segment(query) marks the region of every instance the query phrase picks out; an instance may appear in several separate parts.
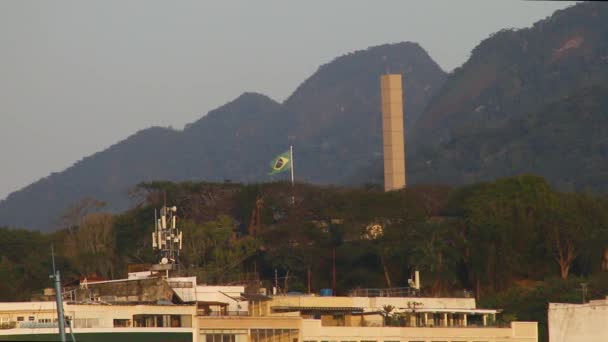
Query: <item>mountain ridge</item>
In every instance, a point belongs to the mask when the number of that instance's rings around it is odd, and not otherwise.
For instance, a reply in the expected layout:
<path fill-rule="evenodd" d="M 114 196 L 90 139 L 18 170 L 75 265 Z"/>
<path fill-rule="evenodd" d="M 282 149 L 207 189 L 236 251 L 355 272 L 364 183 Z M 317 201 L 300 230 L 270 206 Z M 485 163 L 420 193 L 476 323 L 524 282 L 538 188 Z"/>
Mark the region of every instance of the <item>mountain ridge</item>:
<path fill-rule="evenodd" d="M 179 130 L 160 127 L 153 127 L 141 130 L 102 151 L 88 156 L 61 172 L 54 173 L 10 194 L 0 205 L 0 225 L 14 226 L 48 230 L 60 228 L 57 223 L 64 212 L 83 198 L 90 197 L 108 203 L 106 210 L 121 211 L 133 204 L 128 191 L 138 183 L 158 180 L 187 181 L 191 180 L 253 182 L 268 180 L 266 168 L 270 159 L 287 148 L 291 144 L 296 146 L 297 180 L 319 183 L 338 183 L 349 171 L 342 166 L 365 164 L 374 153 L 381 153 L 379 102 L 379 76 L 386 68 L 410 75 L 404 82 L 411 92 L 404 95 L 411 107 L 410 115 L 418 115 L 430 97 L 431 91 L 439 87 L 446 75 L 417 43 L 397 43 L 367 48 L 337 58 L 323 65 L 282 103 L 256 92 L 247 92 L 219 107 Z M 305 126 L 308 121 L 315 126 Z"/>
<path fill-rule="evenodd" d="M 416 182 L 445 182 L 455 185 L 532 172 L 545 177 L 561 190 L 578 190 L 590 188 L 598 192 L 608 192 L 608 187 L 596 175 L 608 176 L 608 156 L 600 151 L 604 149 L 601 135 L 593 133 L 594 123 L 581 121 L 580 117 L 588 115 L 600 123 L 608 111 L 608 104 L 601 99 L 608 91 L 604 85 L 608 83 L 608 41 L 601 38 L 608 36 L 608 5 L 594 3 L 582 3 L 556 12 L 550 17 L 535 23 L 532 27 L 519 30 L 502 30 L 483 41 L 474 49 L 469 60 L 449 74 L 443 87 L 435 96 L 416 123 L 414 148 L 410 157 L 410 179 Z M 566 142 L 584 147 L 574 153 Z M 575 164 L 579 170 L 571 170 Z M 576 98 L 581 104 L 573 103 Z"/>

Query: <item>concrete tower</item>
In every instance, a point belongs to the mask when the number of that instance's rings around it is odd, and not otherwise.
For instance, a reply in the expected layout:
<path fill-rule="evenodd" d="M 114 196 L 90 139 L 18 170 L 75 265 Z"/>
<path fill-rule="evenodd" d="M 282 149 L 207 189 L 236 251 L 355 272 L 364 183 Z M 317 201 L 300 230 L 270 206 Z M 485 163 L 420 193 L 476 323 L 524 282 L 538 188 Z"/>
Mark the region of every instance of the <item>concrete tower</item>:
<path fill-rule="evenodd" d="M 387 74 L 381 76 L 381 94 L 382 116 L 383 142 L 384 168 L 384 185 L 385 191 L 389 191 L 403 188 L 406 186 L 405 163 L 404 127 L 403 112 L 402 76 L 399 74 Z"/>

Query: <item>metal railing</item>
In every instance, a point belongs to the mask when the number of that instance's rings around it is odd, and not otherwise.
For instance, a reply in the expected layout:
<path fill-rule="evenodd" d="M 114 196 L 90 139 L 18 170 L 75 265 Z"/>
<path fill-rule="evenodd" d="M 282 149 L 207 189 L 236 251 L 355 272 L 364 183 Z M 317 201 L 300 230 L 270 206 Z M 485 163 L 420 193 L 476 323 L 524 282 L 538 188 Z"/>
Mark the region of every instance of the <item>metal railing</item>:
<path fill-rule="evenodd" d="M 416 297 L 420 294 L 419 290 L 413 288 L 407 287 L 400 287 L 396 288 L 366 288 L 354 289 L 349 292 L 349 297 Z"/>
<path fill-rule="evenodd" d="M 462 298 L 472 298 L 473 296 L 472 292 L 468 290 L 457 290 L 440 293 L 432 293 L 428 291 L 422 291 L 409 287 L 396 287 L 394 288 L 364 288 L 352 289 L 348 294 L 349 297 L 439 297 Z"/>
<path fill-rule="evenodd" d="M 215 311 L 197 310 L 197 315 L 199 316 L 216 317 L 225 317 L 246 316 L 250 316 L 249 312 L 247 311 Z"/>
<path fill-rule="evenodd" d="M 44 328 L 57 328 L 59 323 L 55 322 L 22 322 L 19 324 L 19 328 L 31 329 Z"/>

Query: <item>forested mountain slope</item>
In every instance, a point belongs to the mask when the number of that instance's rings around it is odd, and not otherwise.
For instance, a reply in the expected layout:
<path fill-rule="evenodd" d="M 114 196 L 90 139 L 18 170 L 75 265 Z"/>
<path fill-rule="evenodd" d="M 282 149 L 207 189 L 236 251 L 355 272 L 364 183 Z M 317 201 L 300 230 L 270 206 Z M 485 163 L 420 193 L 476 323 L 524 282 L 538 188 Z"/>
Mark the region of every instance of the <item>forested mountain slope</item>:
<path fill-rule="evenodd" d="M 586 189 L 604 193 L 608 191 L 608 143 L 606 139 L 608 111 L 608 8 L 605 3 L 582 3 L 563 10 L 527 29 L 500 31 L 479 44 L 468 61 L 449 75 L 444 85 L 421 115 L 412 131 L 415 142 L 409 145 L 409 178 L 411 182 L 436 182 L 460 184 L 529 172 L 542 175 L 561 190 Z M 381 173 L 378 165 L 366 174 L 378 177 Z"/>
<path fill-rule="evenodd" d="M 511 118 L 532 113 L 579 89 L 604 83 L 608 78 L 608 6 L 600 3 L 583 3 L 557 12 L 547 19 L 535 23 L 533 27 L 519 30 L 502 30 L 492 35 L 474 48 L 468 61 L 451 73 L 442 88 L 416 123 L 415 135 L 422 140 L 439 142 L 438 137 L 448 140 L 453 133 L 463 130 L 499 126 Z"/>
<path fill-rule="evenodd" d="M 85 158 L 62 172 L 55 173 L 13 193 L 0 203 L 0 225 L 47 230 L 59 228 L 58 220 L 68 207 L 87 197 L 107 202 L 112 211 L 124 210 L 131 204 L 128 191 L 140 182 L 156 180 L 192 180 L 223 181 L 228 179 L 241 182 L 268 181 L 268 163 L 275 155 L 288 149 L 291 143 L 295 146 L 297 179 L 318 183 L 339 183 L 354 170 L 382 153 L 379 89 L 379 76 L 387 70 L 404 74 L 406 111 L 408 120 L 415 120 L 434 92 L 443 82 L 445 74 L 420 46 L 414 43 L 400 43 L 374 47 L 342 56 L 321 67 L 308 79 L 282 105 L 261 94 L 247 93 L 213 111 L 181 130 L 155 127 L 142 130 L 105 150 Z"/>

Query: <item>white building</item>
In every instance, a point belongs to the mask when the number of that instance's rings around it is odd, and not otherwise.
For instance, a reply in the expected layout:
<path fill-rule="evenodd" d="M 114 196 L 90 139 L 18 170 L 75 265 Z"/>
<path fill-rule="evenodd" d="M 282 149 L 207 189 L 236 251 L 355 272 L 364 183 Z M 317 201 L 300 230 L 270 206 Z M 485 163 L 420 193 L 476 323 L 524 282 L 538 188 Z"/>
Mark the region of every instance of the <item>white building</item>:
<path fill-rule="evenodd" d="M 575 304 L 553 303 L 549 303 L 548 314 L 549 342 L 604 342 L 608 341 L 608 298 L 600 300 L 593 300 L 585 304 Z"/>
<path fill-rule="evenodd" d="M 197 284 L 194 277 L 178 277 L 166 279 L 146 279 L 133 276 L 126 280 L 88 283 L 77 297 L 85 300 L 64 302 L 64 312 L 71 332 L 78 341 L 182 341 L 205 342 L 538 342 L 537 322 L 514 322 L 503 326 L 496 318 L 497 310 L 476 308 L 475 298 L 435 298 L 411 296 L 397 297 L 373 296 L 334 296 L 300 295 L 268 296 L 263 293 L 246 293 L 244 286 L 209 286 Z M 38 302 L 0 303 L 0 340 L 56 340 L 58 327 L 55 301 Z M 162 299 L 155 301 L 155 295 Z"/>

